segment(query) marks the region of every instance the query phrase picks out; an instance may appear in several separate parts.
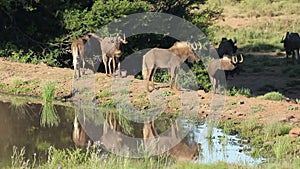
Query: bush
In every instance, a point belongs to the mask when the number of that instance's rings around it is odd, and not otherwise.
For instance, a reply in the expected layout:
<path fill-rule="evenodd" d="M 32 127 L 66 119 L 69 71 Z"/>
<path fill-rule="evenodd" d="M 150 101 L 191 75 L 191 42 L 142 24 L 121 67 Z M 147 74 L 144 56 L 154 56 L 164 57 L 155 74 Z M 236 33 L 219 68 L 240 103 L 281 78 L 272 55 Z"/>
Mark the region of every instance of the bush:
<path fill-rule="evenodd" d="M 236 96 L 240 95 L 243 96 L 250 97 L 252 96 L 251 91 L 250 89 L 245 88 L 237 89 L 234 85 L 233 87 L 227 90 L 226 94 L 229 96 Z"/>
<path fill-rule="evenodd" d="M 270 93 L 266 93 L 265 95 L 257 97 L 260 98 L 268 100 L 273 100 L 278 101 L 282 100 L 286 98 L 285 96 L 278 92 L 268 92 Z"/>

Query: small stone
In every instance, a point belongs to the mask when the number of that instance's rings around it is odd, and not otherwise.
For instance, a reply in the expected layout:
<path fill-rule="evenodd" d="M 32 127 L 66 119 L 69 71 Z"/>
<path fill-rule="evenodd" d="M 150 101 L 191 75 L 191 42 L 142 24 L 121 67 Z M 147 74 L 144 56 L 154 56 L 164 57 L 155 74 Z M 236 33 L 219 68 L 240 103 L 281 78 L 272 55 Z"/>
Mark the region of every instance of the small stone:
<path fill-rule="evenodd" d="M 294 128 L 290 130 L 289 135 L 291 137 L 299 137 L 300 135 L 300 128 L 298 127 L 296 128 Z"/>
<path fill-rule="evenodd" d="M 250 143 L 250 139 L 246 139 L 242 140 L 242 143 L 246 144 Z"/>
<path fill-rule="evenodd" d="M 287 120 L 290 120 L 296 118 L 292 115 L 290 116 L 289 117 L 288 115 Z"/>

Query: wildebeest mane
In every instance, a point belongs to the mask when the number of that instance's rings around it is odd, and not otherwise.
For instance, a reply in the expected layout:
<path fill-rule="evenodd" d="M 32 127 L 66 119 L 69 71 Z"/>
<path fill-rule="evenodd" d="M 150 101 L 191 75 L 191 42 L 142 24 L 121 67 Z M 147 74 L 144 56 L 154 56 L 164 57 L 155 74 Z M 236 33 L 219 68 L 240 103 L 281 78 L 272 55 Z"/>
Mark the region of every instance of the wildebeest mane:
<path fill-rule="evenodd" d="M 191 51 L 190 47 L 187 42 L 176 42 L 173 46 L 168 49 L 171 52 L 178 56 L 180 59 L 181 60 L 183 61 L 187 59 L 188 56 L 189 58 L 189 54 L 193 51 Z"/>

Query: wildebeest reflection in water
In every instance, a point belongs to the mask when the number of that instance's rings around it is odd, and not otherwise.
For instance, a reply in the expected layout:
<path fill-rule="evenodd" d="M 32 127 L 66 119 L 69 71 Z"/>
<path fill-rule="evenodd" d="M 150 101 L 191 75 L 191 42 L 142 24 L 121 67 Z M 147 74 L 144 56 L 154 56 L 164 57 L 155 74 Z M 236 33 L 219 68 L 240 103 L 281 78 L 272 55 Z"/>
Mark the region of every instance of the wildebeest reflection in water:
<path fill-rule="evenodd" d="M 132 147 L 142 147 L 144 148 L 143 152 L 145 152 L 150 155 L 154 155 L 165 154 L 169 155 L 175 159 L 180 160 L 193 160 L 198 158 L 199 152 L 199 145 L 192 139 L 191 139 L 189 134 L 182 139 L 178 135 L 178 126 L 176 122 L 170 124 L 170 133 L 164 134 L 158 134 L 157 130 L 161 132 L 166 129 L 160 129 L 161 126 L 166 127 L 166 125 L 161 125 L 166 121 L 170 121 L 165 119 L 161 120 L 158 119 L 155 124 L 153 119 L 153 121 L 146 122 L 145 124 L 137 123 L 130 122 L 125 125 L 121 123 L 120 117 L 116 113 L 110 112 L 104 114 L 104 122 L 99 129 L 102 134 L 99 138 L 99 140 L 93 140 L 96 141 L 100 141 L 103 147 L 106 150 L 113 153 L 120 154 L 124 155 L 130 151 L 132 151 Z M 73 140 L 76 146 L 85 147 L 90 147 L 93 142 L 91 140 L 87 135 L 84 129 L 78 123 L 77 117 L 75 116 L 73 132 Z M 134 142 L 128 138 L 133 137 L 141 141 Z M 133 127 L 131 131 L 127 129 Z M 155 126 L 156 123 L 160 123 L 159 125 Z M 125 127 L 127 130 L 126 132 Z"/>
<path fill-rule="evenodd" d="M 166 135 L 160 136 L 158 134 L 155 128 L 154 121 L 149 122 L 145 123 L 143 129 L 144 144 L 145 146 L 146 152 L 151 152 L 155 154 L 160 154 L 165 153 L 169 155 L 178 160 L 195 160 L 199 157 L 199 152 L 200 144 L 198 144 L 194 141 L 191 140 L 188 136 L 182 139 L 179 135 L 177 122 L 171 122 L 171 135 L 167 136 Z"/>

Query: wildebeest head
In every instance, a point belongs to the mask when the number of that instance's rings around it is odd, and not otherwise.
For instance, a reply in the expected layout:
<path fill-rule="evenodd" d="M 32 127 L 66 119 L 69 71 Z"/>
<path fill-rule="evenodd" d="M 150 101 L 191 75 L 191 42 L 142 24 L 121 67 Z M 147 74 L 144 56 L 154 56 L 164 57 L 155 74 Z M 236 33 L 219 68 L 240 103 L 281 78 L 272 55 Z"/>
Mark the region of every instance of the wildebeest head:
<path fill-rule="evenodd" d="M 218 52 L 220 58 L 224 57 L 222 56 L 226 54 L 226 55 L 230 55 L 231 56 L 235 54 L 237 50 L 237 46 L 234 44 L 236 44 L 236 40 L 233 41 L 232 39 L 228 39 L 223 37 L 220 44 L 219 45 L 217 52 Z"/>
<path fill-rule="evenodd" d="M 169 50 L 176 55 L 181 58 L 182 61 L 186 61 L 184 60 L 188 59 L 188 62 L 192 63 L 196 61 L 197 63 L 200 59 L 200 57 L 196 55 L 193 49 L 195 47 L 189 42 L 176 42 Z"/>
<path fill-rule="evenodd" d="M 120 47 L 121 43 L 123 44 L 127 44 L 126 37 L 124 33 L 123 38 L 118 34 L 117 35 L 112 37 L 110 36 L 103 39 L 101 43 L 102 48 L 103 52 L 107 54 L 108 55 L 113 55 L 117 57 L 121 56 L 122 51 L 121 53 Z"/>
<path fill-rule="evenodd" d="M 225 56 L 221 59 L 220 60 L 220 69 L 223 70 L 231 70 L 235 69 L 235 68 L 238 63 L 242 63 L 243 61 L 243 57 L 241 54 L 239 59 L 237 56 L 233 56 L 231 57 L 227 55 L 223 55 Z"/>

